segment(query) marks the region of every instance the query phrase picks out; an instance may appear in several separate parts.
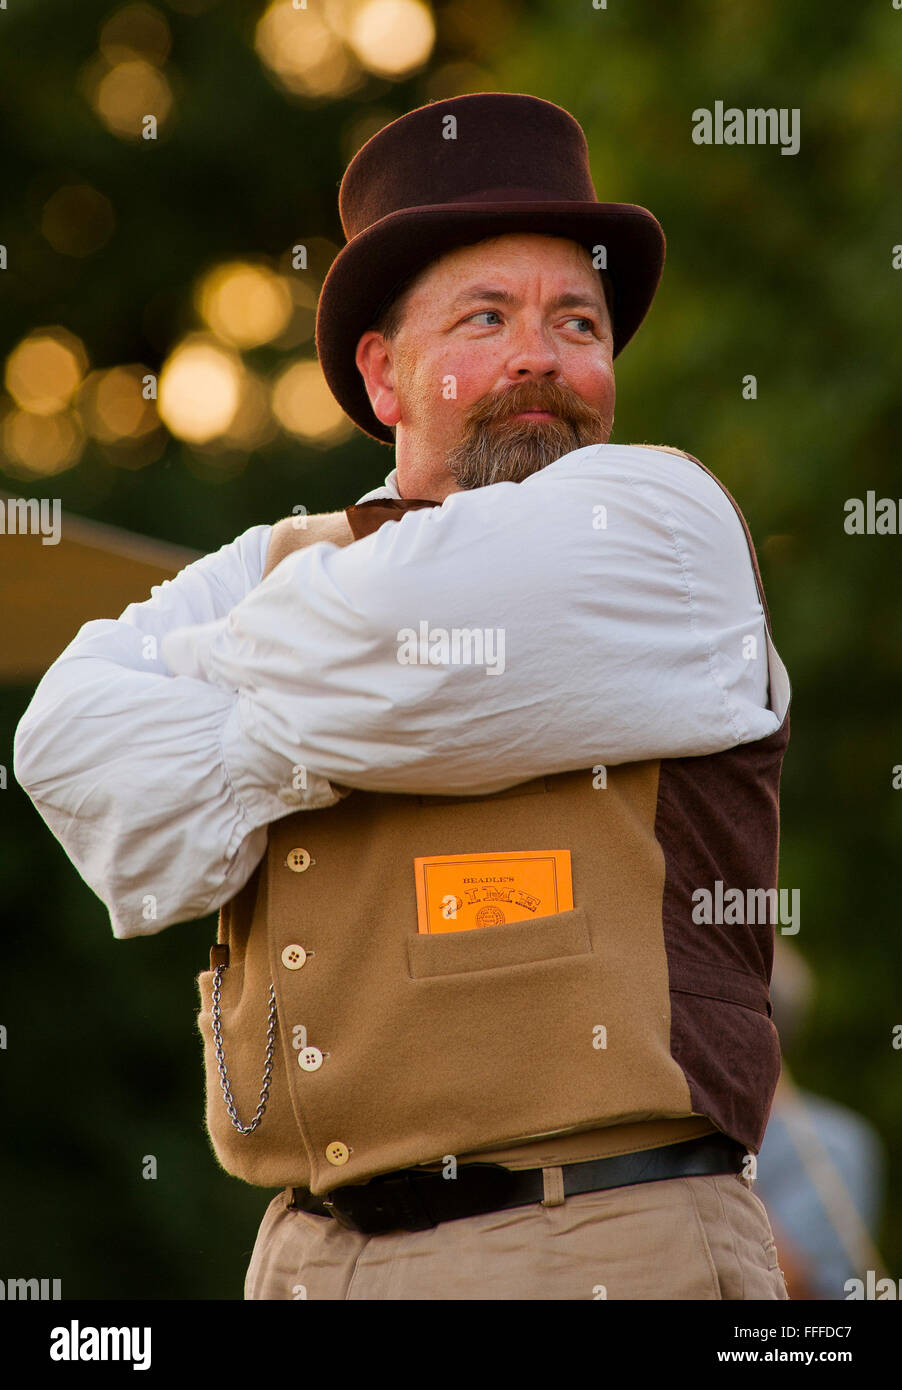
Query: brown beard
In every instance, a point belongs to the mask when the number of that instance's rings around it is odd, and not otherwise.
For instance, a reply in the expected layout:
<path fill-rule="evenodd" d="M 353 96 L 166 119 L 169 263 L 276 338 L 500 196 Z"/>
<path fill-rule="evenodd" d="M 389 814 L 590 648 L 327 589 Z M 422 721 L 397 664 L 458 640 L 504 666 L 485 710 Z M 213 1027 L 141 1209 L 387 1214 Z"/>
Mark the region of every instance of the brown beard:
<path fill-rule="evenodd" d="M 466 416 L 461 437 L 448 453 L 447 466 L 461 489 L 472 489 L 503 481 L 519 482 L 571 451 L 588 445 L 608 442 L 612 422 L 590 407 L 575 392 L 551 382 L 527 381 L 500 393 L 484 397 Z M 552 420 L 517 420 L 512 417 L 528 409 L 548 410 L 557 417 Z"/>

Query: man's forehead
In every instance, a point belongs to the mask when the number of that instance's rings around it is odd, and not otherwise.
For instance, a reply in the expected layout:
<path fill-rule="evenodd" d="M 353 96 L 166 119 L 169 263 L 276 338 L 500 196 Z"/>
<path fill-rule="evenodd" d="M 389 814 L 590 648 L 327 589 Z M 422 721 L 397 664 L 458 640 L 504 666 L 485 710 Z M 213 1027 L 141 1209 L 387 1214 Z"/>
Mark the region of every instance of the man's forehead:
<path fill-rule="evenodd" d="M 566 308 L 594 311 L 609 328 L 612 322 L 607 274 L 594 268 L 592 255 L 584 245 L 568 237 L 531 233 L 505 233 L 451 249 L 419 269 L 391 299 L 391 318 L 386 322 L 386 335 L 393 337 L 401 330 L 412 331 L 415 324 L 436 326 L 474 299 L 481 299 L 485 305 L 496 304 L 517 308 L 532 298 L 537 282 L 543 305 L 551 312 Z"/>

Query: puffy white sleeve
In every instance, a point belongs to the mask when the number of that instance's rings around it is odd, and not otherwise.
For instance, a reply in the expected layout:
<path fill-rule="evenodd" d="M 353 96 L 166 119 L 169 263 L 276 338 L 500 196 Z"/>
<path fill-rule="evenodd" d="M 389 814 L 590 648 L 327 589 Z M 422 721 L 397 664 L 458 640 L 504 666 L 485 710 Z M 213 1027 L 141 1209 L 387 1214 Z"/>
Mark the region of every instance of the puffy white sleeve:
<path fill-rule="evenodd" d="M 412 511 L 345 549 L 323 543 L 289 556 L 222 621 L 169 634 L 163 649 L 173 668 L 238 697 L 221 745 L 232 781 L 246 803 L 296 763 L 330 782 L 379 792 L 486 794 L 535 776 L 603 764 L 711 753 L 764 737 L 781 725 L 789 695 L 785 670 L 768 636 L 742 522 L 722 488 L 698 465 L 669 453 L 628 446 L 594 446 L 574 451 L 524 481 L 451 494 L 440 507 Z M 768 678 L 774 681 L 773 708 L 768 708 Z"/>
<path fill-rule="evenodd" d="M 186 567 L 173 579 L 153 587 L 149 600 L 129 605 L 117 620 L 88 621 L 42 678 L 15 732 L 14 774 L 83 877 L 108 908 L 115 937 L 153 934 L 171 924 L 204 916 L 232 897 L 247 881 L 265 851 L 268 822 L 299 808 L 333 805 L 340 795 L 314 774 L 290 804 L 259 785 L 246 800 L 236 792 L 222 753 L 223 732 L 234 710 L 237 698 L 208 682 L 172 674 L 159 651 L 166 632 L 222 619 L 260 582 L 272 527 L 255 525 L 230 544 Z"/>

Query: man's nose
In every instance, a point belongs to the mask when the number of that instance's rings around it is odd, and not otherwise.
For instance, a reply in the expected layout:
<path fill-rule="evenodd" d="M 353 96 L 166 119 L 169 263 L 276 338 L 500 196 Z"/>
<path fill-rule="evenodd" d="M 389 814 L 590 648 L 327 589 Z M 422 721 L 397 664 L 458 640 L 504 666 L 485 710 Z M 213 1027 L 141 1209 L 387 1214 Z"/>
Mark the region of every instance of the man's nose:
<path fill-rule="evenodd" d="M 508 376 L 519 378 L 530 375 L 555 378 L 561 372 L 560 360 L 552 340 L 542 326 L 536 323 L 518 325 L 507 363 Z"/>

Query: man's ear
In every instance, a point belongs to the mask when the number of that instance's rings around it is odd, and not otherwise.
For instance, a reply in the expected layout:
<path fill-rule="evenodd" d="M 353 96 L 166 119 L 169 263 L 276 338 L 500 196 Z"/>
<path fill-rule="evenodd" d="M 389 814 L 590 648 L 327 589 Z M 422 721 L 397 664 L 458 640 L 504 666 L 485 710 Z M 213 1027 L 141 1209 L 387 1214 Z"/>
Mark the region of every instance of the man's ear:
<path fill-rule="evenodd" d="M 396 425 L 400 418 L 401 411 L 395 387 L 395 370 L 391 346 L 378 330 L 368 330 L 359 340 L 355 354 L 355 362 L 362 376 L 373 412 L 381 423 L 389 427 Z"/>

